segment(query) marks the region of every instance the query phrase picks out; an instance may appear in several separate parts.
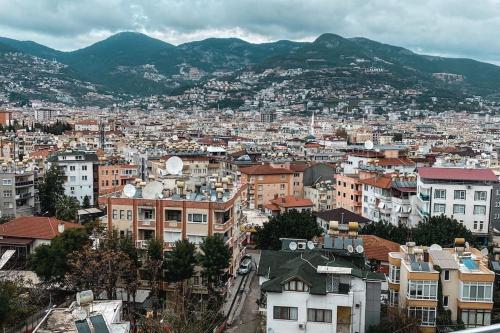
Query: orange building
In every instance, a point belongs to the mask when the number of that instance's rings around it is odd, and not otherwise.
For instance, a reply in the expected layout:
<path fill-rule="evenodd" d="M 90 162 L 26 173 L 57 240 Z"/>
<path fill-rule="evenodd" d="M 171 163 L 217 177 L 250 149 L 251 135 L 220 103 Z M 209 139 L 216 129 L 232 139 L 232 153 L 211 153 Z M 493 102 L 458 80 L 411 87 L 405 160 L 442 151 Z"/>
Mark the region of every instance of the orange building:
<path fill-rule="evenodd" d="M 12 114 L 10 111 L 0 110 L 0 125 L 5 126 L 9 125 L 12 119 Z"/>
<path fill-rule="evenodd" d="M 358 174 L 337 174 L 336 177 L 336 204 L 337 208 L 343 208 L 353 212 L 360 215 L 362 214 L 362 186 L 360 182 L 360 178 Z"/>
<path fill-rule="evenodd" d="M 241 182 L 248 185 L 248 203 L 250 208 L 254 208 L 263 209 L 265 204 L 274 199 L 276 195 L 280 197 L 293 195 L 293 178 L 294 172 L 285 168 L 275 168 L 269 165 L 263 164 L 253 166 L 240 169 L 241 175 Z"/>
<path fill-rule="evenodd" d="M 98 165 L 98 179 L 99 193 L 101 194 L 120 189 L 120 187 L 125 185 L 133 181 L 138 175 L 138 168 L 136 165 L 126 164 L 117 164 L 113 165 Z"/>

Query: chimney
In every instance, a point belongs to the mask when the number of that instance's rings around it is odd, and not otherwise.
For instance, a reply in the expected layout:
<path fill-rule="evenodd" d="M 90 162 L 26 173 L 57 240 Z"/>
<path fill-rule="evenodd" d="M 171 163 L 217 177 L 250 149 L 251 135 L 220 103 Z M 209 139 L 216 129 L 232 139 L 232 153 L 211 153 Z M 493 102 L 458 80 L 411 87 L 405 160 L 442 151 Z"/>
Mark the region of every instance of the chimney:
<path fill-rule="evenodd" d="M 60 234 L 64 232 L 65 228 L 64 222 L 60 222 L 58 225 L 58 233 L 60 233 Z"/>

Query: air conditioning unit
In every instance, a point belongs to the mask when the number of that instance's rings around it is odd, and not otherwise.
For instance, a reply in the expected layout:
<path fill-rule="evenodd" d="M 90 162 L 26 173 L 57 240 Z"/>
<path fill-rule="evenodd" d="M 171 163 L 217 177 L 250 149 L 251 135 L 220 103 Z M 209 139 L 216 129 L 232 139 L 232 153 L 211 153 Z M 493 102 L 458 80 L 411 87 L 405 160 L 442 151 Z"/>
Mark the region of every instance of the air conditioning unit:
<path fill-rule="evenodd" d="M 298 326 L 300 330 L 305 330 L 306 328 L 306 323 L 302 322 L 303 323 L 299 323 Z"/>
<path fill-rule="evenodd" d="M 305 250 L 306 248 L 306 243 L 304 242 L 299 242 L 298 245 L 298 249 L 301 250 Z"/>

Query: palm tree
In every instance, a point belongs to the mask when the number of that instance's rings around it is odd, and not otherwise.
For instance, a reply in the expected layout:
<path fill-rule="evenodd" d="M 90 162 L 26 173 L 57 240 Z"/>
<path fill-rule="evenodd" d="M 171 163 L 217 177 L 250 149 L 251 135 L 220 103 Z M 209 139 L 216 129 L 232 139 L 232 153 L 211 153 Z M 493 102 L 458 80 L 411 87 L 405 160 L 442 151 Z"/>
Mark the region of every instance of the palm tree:
<path fill-rule="evenodd" d="M 56 206 L 56 217 L 61 220 L 66 221 L 74 221 L 76 217 L 77 212 L 80 207 L 79 201 L 76 198 L 68 196 L 63 196 L 57 201 Z"/>

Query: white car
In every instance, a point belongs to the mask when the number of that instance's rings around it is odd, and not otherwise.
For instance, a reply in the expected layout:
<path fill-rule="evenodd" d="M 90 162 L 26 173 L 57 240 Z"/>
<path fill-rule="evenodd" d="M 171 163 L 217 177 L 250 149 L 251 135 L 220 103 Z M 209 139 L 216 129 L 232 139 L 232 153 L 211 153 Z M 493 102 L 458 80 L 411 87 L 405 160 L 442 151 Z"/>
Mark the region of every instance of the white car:
<path fill-rule="evenodd" d="M 251 271 L 252 267 L 252 262 L 250 258 L 246 258 L 242 260 L 239 267 L 237 271 L 239 275 L 244 275 Z"/>

